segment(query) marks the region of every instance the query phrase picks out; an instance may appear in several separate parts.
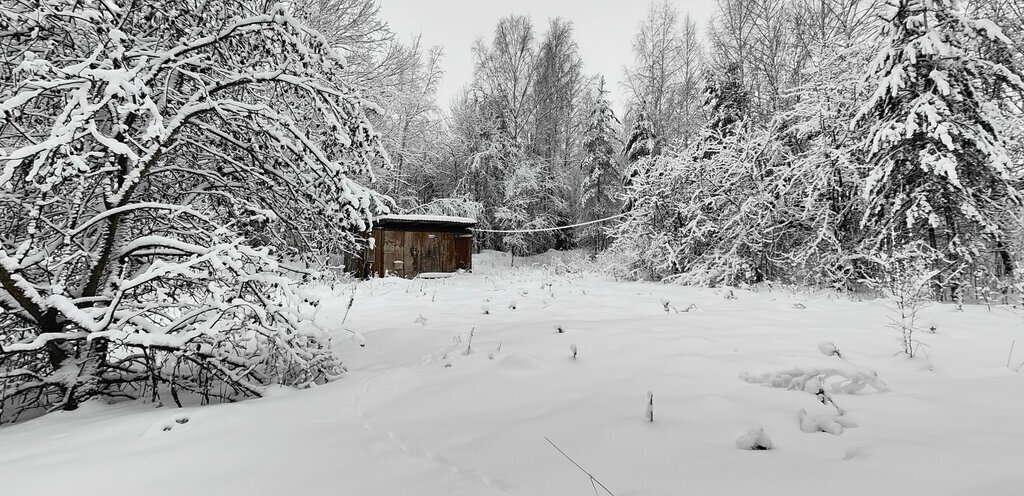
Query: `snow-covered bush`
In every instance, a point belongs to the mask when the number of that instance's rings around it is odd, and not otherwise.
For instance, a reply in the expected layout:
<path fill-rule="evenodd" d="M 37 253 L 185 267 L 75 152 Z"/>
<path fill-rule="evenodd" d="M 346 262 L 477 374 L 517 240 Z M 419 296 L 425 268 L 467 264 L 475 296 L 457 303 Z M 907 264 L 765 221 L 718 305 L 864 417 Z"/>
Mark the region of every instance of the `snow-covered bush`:
<path fill-rule="evenodd" d="M 626 192 L 634 207 L 615 231 L 616 239 L 607 258 L 625 259 L 612 269 L 619 277 L 656 279 L 690 284 L 723 285 L 776 280 L 842 286 L 856 277 L 852 260 L 859 208 L 856 135 L 845 123 L 855 114 L 858 87 L 854 70 L 864 58 L 859 48 L 822 51 L 820 61 L 806 70 L 807 83 L 786 95 L 797 103 L 765 127 L 755 128 L 741 121 L 748 98 L 740 88 L 735 70 L 711 79 L 708 110 L 712 117 L 700 142 L 684 150 L 671 150 L 651 160 L 647 174 L 635 177 Z"/>
<path fill-rule="evenodd" d="M 730 285 L 768 280 L 804 280 L 828 274 L 830 282 L 847 278 L 841 261 L 844 256 L 826 197 L 832 193 L 833 172 L 811 162 L 795 162 L 774 129 L 758 131 L 741 131 L 736 135 L 718 138 L 718 142 L 707 147 L 664 154 L 655 160 L 649 174 L 636 177 L 628 189 L 633 202 L 632 209 L 615 228 L 615 242 L 607 256 L 625 259 L 617 266 L 610 267 L 617 276 L 628 278 L 646 278 L 686 284 L 713 285 Z"/>
<path fill-rule="evenodd" d="M 356 181 L 370 178 L 372 163 L 387 160 L 363 111 L 370 106 L 342 78 L 345 61 L 315 32 L 293 18 L 287 5 L 231 0 L 158 0 L 142 2 L 40 0 L 5 2 L 0 8 L 0 74 L 0 104 L 4 130 L 0 136 L 0 374 L 0 422 L 44 410 L 71 409 L 90 397 L 152 397 L 196 395 L 204 401 L 258 394 L 270 383 L 304 386 L 336 378 L 344 369 L 326 331 L 313 325 L 313 308 L 292 290 L 296 280 L 318 275 L 301 265 L 319 257 L 309 256 L 353 247 L 353 229 L 362 229 L 388 202 Z"/>

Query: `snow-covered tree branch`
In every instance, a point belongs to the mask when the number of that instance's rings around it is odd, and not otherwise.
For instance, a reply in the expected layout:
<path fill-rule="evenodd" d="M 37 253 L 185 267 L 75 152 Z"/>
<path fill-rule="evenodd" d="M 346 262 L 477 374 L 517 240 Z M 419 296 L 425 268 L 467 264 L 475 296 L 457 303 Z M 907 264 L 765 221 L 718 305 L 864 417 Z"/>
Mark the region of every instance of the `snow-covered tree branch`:
<path fill-rule="evenodd" d="M 292 289 L 295 279 L 316 275 L 307 266 L 321 254 L 353 248 L 353 231 L 365 228 L 372 215 L 387 210 L 389 201 L 361 184 L 372 179 L 371 166 L 388 161 L 364 112 L 375 107 L 344 81 L 345 62 L 319 34 L 294 18 L 286 5 L 235 0 L 206 1 L 168 0 L 140 3 L 15 1 L 0 7 L 0 46 L 4 52 L 0 90 L 0 223 L 4 228 L 0 244 L 0 421 L 31 411 L 71 408 L 93 396 L 124 396 L 197 394 L 203 398 L 254 395 L 271 382 L 302 386 L 334 378 L 343 370 L 326 330 L 313 327 L 311 309 Z"/>

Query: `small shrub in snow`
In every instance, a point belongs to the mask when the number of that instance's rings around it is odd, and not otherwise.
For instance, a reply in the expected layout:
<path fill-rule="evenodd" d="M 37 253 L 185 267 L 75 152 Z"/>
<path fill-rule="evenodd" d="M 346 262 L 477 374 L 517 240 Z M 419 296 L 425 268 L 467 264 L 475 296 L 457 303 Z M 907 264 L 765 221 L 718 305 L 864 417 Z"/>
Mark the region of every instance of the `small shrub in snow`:
<path fill-rule="evenodd" d="M 763 428 L 757 428 L 740 437 L 736 440 L 735 446 L 739 449 L 744 450 L 770 450 L 773 448 L 773 444 L 771 440 L 765 432 Z"/>
<path fill-rule="evenodd" d="M 651 391 L 648 391 L 646 396 L 645 419 L 648 422 L 653 422 L 654 420 L 653 394 Z"/>
<path fill-rule="evenodd" d="M 675 306 L 671 304 L 669 300 L 663 299 L 662 298 L 661 303 L 665 312 L 668 313 L 678 313 L 682 312 L 684 313 L 688 312 L 697 308 L 695 304 L 691 304 L 685 308 L 681 310 Z"/>
<path fill-rule="evenodd" d="M 888 326 L 900 332 L 902 348 L 901 353 L 913 358 L 921 344 L 913 335 L 919 330 L 917 323 L 918 314 L 929 303 L 932 290 L 944 284 L 938 278 L 941 270 L 934 268 L 948 264 L 936 251 L 921 242 L 909 246 L 892 255 L 880 255 L 873 260 L 881 266 L 887 268 L 884 274 L 873 282 L 891 295 L 896 305 L 898 315 L 890 318 L 891 322 Z"/>
<path fill-rule="evenodd" d="M 422 326 L 426 326 L 427 322 L 427 318 L 426 318 L 421 314 L 419 314 L 417 318 L 413 321 L 416 323 L 421 325 Z"/>
<path fill-rule="evenodd" d="M 815 396 L 820 403 L 825 406 L 832 405 L 840 415 L 845 414 L 845 410 L 837 405 L 829 393 L 825 390 L 823 381 L 821 377 L 816 377 L 807 381 L 804 386 L 804 391 Z"/>
<path fill-rule="evenodd" d="M 555 325 L 556 333 L 563 333 L 565 332 L 564 328 L 560 325 Z"/>

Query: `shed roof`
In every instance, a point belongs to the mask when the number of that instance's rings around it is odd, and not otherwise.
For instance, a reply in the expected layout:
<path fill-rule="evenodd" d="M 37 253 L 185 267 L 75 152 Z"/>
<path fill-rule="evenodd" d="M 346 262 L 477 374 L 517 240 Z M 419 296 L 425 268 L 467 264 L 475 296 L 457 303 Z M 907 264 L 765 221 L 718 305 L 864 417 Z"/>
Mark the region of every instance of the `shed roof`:
<path fill-rule="evenodd" d="M 386 215 L 375 218 L 373 224 L 382 227 L 394 226 L 395 227 L 422 225 L 444 227 L 463 227 L 467 228 L 475 225 L 477 221 L 473 218 L 452 216 L 434 215 L 418 215 L 404 214 L 402 215 Z"/>

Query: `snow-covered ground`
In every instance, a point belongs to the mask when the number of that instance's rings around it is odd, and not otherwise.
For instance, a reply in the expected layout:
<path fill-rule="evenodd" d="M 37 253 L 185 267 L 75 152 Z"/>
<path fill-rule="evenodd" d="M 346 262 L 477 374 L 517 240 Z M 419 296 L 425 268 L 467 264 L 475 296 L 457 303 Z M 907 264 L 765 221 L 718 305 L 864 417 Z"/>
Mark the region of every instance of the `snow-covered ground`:
<path fill-rule="evenodd" d="M 1012 308 L 929 306 L 921 319 L 937 331 L 918 335 L 924 345 L 917 359 L 902 358 L 898 333 L 888 327 L 892 303 L 786 289 L 705 289 L 613 281 L 552 256 L 524 260 L 526 268 L 508 269 L 504 254 L 486 253 L 475 258 L 475 274 L 428 280 L 382 279 L 359 284 L 346 326 L 361 333 L 366 347 L 339 330 L 337 345 L 351 371 L 345 379 L 307 391 L 276 389 L 266 398 L 234 404 L 178 409 L 141 403 L 93 404 L 0 429 L 0 493 L 14 495 L 72 494 L 365 495 L 593 495 L 592 481 L 552 446 L 546 437 L 616 495 L 809 494 L 850 495 L 1024 495 L 1024 373 L 1006 367 L 1011 341 L 1019 341 L 1012 366 L 1024 363 L 1024 321 Z M 320 320 L 338 324 L 348 302 L 349 287 L 323 288 Z M 770 439 L 772 450 L 739 450 L 757 429 Z M 825 390 L 846 415 L 812 395 L 818 377 L 825 377 Z M 645 420 L 648 390 L 653 393 L 653 424 Z M 830 342 L 837 345 L 843 357 L 827 356 Z"/>

